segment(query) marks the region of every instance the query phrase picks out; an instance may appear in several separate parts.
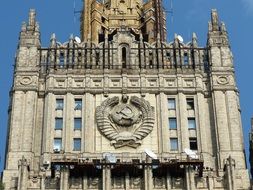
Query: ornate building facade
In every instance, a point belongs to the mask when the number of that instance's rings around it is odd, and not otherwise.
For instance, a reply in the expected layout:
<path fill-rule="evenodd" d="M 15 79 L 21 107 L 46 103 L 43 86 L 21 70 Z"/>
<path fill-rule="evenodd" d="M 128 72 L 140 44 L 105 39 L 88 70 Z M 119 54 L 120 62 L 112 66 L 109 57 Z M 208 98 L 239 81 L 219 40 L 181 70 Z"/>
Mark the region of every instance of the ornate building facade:
<path fill-rule="evenodd" d="M 71 36 L 68 42 L 59 43 L 53 33 L 49 47 L 42 47 L 40 41 L 40 30 L 33 9 L 29 14 L 29 21 L 22 25 L 16 59 L 13 85 L 10 94 L 8 143 L 3 181 L 7 190 L 40 190 L 90 190 L 94 189 L 113 190 L 159 190 L 182 189 L 193 190 L 197 189 L 210 190 L 222 189 L 233 190 L 248 190 L 250 186 L 249 175 L 246 167 L 238 92 L 235 80 L 233 60 L 225 24 L 220 21 L 216 10 L 212 11 L 208 29 L 207 47 L 199 47 L 195 33 L 190 43 L 183 43 L 176 34 L 173 42 L 166 42 L 165 18 L 161 0 L 108 0 L 104 1 L 86 0 L 81 18 L 81 41 Z"/>

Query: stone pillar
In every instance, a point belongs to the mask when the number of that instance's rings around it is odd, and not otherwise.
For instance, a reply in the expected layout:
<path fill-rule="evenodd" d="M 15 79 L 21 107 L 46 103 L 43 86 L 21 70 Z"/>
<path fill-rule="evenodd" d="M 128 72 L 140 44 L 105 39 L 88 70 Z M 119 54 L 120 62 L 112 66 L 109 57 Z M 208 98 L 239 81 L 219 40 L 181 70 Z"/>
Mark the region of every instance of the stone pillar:
<path fill-rule="evenodd" d="M 84 113 L 83 117 L 85 122 L 84 130 L 82 130 L 82 137 L 84 136 L 84 141 L 83 138 L 82 138 L 82 142 L 85 148 L 84 148 L 83 152 L 94 152 L 95 150 L 95 144 L 93 144 L 97 141 L 93 140 L 96 138 L 95 129 L 96 131 L 96 125 L 94 125 L 95 121 L 95 106 L 94 101 L 95 99 L 93 95 L 88 93 L 86 93 L 85 98 L 84 108 L 83 115 Z M 88 143 L 85 143 L 86 142 Z"/>
<path fill-rule="evenodd" d="M 103 169 L 103 175 L 102 173 L 103 177 L 103 181 L 102 182 L 103 186 L 103 190 L 109 190 L 113 189 L 110 187 L 112 187 L 111 182 L 111 170 L 110 166 L 104 166 Z"/>
<path fill-rule="evenodd" d="M 73 108 L 72 103 L 74 100 L 73 96 L 69 93 L 67 93 L 65 97 L 64 104 L 66 104 L 64 107 L 66 108 L 64 112 L 63 122 L 64 120 L 63 128 L 62 133 L 63 131 L 62 138 L 62 143 L 63 147 L 62 147 L 65 152 L 69 152 L 73 151 Z M 68 80 L 70 80 L 69 78 Z"/>
<path fill-rule="evenodd" d="M 88 188 L 88 178 L 87 173 L 85 170 L 83 173 L 82 185 L 82 189 L 84 190 L 87 190 Z"/>
<path fill-rule="evenodd" d="M 153 176 L 152 169 L 152 165 L 147 165 L 145 166 L 144 167 L 144 189 L 147 190 L 152 190 L 153 188 Z M 147 157 L 147 163 L 150 164 L 151 164 L 152 160 L 151 158 Z"/>
<path fill-rule="evenodd" d="M 227 181 L 227 186 L 228 190 L 234 190 L 238 189 L 236 187 L 235 169 L 235 160 L 230 156 L 226 161 L 226 171 L 225 169 L 226 173 Z"/>
<path fill-rule="evenodd" d="M 41 190 L 45 190 L 45 176 L 46 175 L 42 174 L 41 179 Z"/>
<path fill-rule="evenodd" d="M 214 181 L 213 178 L 214 180 L 213 176 L 213 172 L 209 171 L 208 176 L 208 190 L 213 190 L 214 188 Z"/>
<path fill-rule="evenodd" d="M 28 164 L 26 159 L 24 158 L 26 157 L 22 157 L 22 158 L 23 159 L 19 160 L 18 167 L 19 168 L 18 175 L 18 186 L 17 190 L 27 190 L 28 182 Z"/>
<path fill-rule="evenodd" d="M 189 148 L 189 137 L 187 123 L 187 113 L 186 102 L 186 98 L 184 94 L 180 92 L 178 96 L 178 105 L 180 105 L 178 111 L 179 109 L 179 114 L 177 114 L 178 119 L 177 120 L 179 125 L 178 128 L 178 134 L 181 134 L 178 136 L 179 140 L 179 148 L 181 143 L 181 150 L 180 148 L 179 151 L 183 151 L 185 148 Z"/>
<path fill-rule="evenodd" d="M 188 190 L 194 190 L 196 189 L 195 186 L 194 171 L 192 166 L 185 166 L 185 172 L 186 188 Z"/>
<path fill-rule="evenodd" d="M 63 190 L 68 190 L 69 188 L 69 168 L 66 166 L 61 169 L 61 173 L 60 177 L 61 175 L 60 182 L 60 189 Z"/>
<path fill-rule="evenodd" d="M 126 171 L 125 178 L 125 190 L 129 190 L 130 188 L 130 177 L 128 171 Z"/>
<path fill-rule="evenodd" d="M 167 171 L 166 182 L 166 184 L 167 190 L 171 190 L 171 182 L 172 182 L 170 173 L 168 172 L 170 171 Z"/>

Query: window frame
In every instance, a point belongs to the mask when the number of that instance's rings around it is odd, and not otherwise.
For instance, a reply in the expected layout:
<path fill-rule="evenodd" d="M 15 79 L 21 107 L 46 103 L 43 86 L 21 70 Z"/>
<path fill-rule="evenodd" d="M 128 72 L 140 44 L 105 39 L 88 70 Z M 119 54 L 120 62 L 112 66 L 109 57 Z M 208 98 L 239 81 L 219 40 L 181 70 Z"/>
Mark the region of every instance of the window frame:
<path fill-rule="evenodd" d="M 187 111 L 188 110 L 195 110 L 195 105 L 194 98 L 186 98 Z"/>
<path fill-rule="evenodd" d="M 170 138 L 170 151 L 178 151 L 179 149 L 179 147 L 178 138 Z M 173 145 L 176 145 L 176 148 L 174 148 L 175 146 Z M 173 144 L 173 142 L 175 143 L 177 144 Z"/>
<path fill-rule="evenodd" d="M 196 122 L 196 118 L 194 117 L 189 117 L 188 120 L 188 129 L 191 130 L 196 130 L 197 128 Z M 189 122 L 194 121 L 194 127 L 190 127 L 191 125 L 191 123 Z"/>
<path fill-rule="evenodd" d="M 198 142 L 196 137 L 190 137 L 189 140 L 189 148 L 194 151 L 198 151 Z M 191 143 L 195 143 L 194 146 L 192 146 L 193 144 Z"/>
<path fill-rule="evenodd" d="M 63 130 L 63 118 L 61 117 L 56 117 L 55 120 L 55 124 L 54 129 L 57 130 Z M 61 127 L 59 128 L 57 127 L 59 123 L 57 122 L 60 121 L 61 121 Z"/>
<path fill-rule="evenodd" d="M 73 151 L 81 151 L 81 142 L 82 142 L 81 138 L 73 138 Z M 76 142 L 78 142 L 79 143 L 77 149 L 76 146 Z"/>
<path fill-rule="evenodd" d="M 168 110 L 176 110 L 176 99 L 174 98 L 168 98 L 167 100 L 167 104 Z M 169 101 L 173 101 L 173 104 L 173 105 L 174 106 L 170 107 L 171 104 L 169 103 L 172 103 L 172 102 Z"/>
<path fill-rule="evenodd" d="M 57 152 L 62 150 L 63 146 L 62 148 L 62 138 L 54 138 L 53 150 Z M 57 141 L 60 143 L 56 143 Z M 60 145 L 58 148 L 58 144 Z"/>
<path fill-rule="evenodd" d="M 81 98 L 75 98 L 74 102 L 75 106 L 74 110 L 82 110 L 83 104 L 83 102 Z M 81 105 L 78 105 L 78 100 L 79 102 Z M 80 106 L 80 107 L 79 108 L 79 106 Z"/>
<path fill-rule="evenodd" d="M 63 110 L 64 108 L 64 99 L 62 98 L 56 98 L 56 103 L 55 110 Z M 57 102 L 60 101 L 61 101 L 61 103 Z"/>
<path fill-rule="evenodd" d="M 175 117 L 169 117 L 168 120 L 168 128 L 171 130 L 177 130 L 177 118 Z M 171 125 L 171 121 L 175 121 L 175 124 L 174 122 L 175 125 Z M 171 127 L 174 126 L 176 127 Z"/>
<path fill-rule="evenodd" d="M 80 117 L 75 117 L 74 120 L 74 130 L 82 130 L 82 118 Z M 80 121 L 80 126 L 78 129 L 76 126 L 76 121 Z"/>

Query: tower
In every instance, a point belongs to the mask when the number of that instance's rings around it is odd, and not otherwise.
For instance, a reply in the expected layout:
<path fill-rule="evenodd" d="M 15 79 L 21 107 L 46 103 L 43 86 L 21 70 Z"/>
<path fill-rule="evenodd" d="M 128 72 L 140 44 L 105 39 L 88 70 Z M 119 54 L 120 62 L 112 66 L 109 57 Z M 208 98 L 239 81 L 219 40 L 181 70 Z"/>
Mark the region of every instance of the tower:
<path fill-rule="evenodd" d="M 208 33 L 207 45 L 203 48 L 198 45 L 197 35 L 193 33 L 191 42 L 184 44 L 176 35 L 172 42 L 165 41 L 166 31 L 161 1 L 121 0 L 110 0 L 104 1 L 86 0 L 81 22 L 81 30 L 82 42 L 77 41 L 71 34 L 68 42 L 62 43 L 57 42 L 56 34 L 52 34 L 49 47 L 42 47 L 40 41 L 40 32 L 34 9 L 30 11 L 28 23 L 22 25 L 17 53 L 9 114 L 9 130 L 5 169 L 3 175 L 3 181 L 7 190 L 13 189 L 22 190 L 34 189 L 49 190 L 113 190 L 148 190 L 155 189 L 160 190 L 181 189 L 194 190 L 199 189 L 218 190 L 245 190 L 250 188 L 249 176 L 245 160 L 238 91 L 235 80 L 233 60 L 225 24 L 219 21 L 217 10 L 212 10 Z"/>

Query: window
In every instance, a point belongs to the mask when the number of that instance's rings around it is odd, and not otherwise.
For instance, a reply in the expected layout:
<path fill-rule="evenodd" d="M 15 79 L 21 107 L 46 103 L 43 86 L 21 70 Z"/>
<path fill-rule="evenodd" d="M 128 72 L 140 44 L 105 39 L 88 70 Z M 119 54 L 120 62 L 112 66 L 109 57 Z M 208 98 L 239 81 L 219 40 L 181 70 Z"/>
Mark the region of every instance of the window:
<path fill-rule="evenodd" d="M 82 126 L 82 119 L 80 118 L 74 118 L 74 130 L 81 130 Z"/>
<path fill-rule="evenodd" d="M 169 118 L 169 129 L 177 129 L 177 123 L 176 118 Z"/>
<path fill-rule="evenodd" d="M 191 138 L 189 139 L 190 145 L 190 149 L 193 150 L 198 150 L 197 139 L 198 138 Z"/>
<path fill-rule="evenodd" d="M 63 67 L 64 65 L 64 53 L 60 53 L 59 61 L 60 67 Z"/>
<path fill-rule="evenodd" d="M 169 99 L 168 100 L 168 109 L 173 110 L 177 109 L 176 108 L 176 103 L 174 98 L 172 99 L 173 98 Z"/>
<path fill-rule="evenodd" d="M 126 60 L 127 62 L 127 58 L 126 55 L 127 57 L 127 52 L 126 47 L 123 47 L 122 50 L 122 68 L 126 68 L 126 63 L 127 65 Z"/>
<path fill-rule="evenodd" d="M 184 65 L 188 65 L 189 63 L 189 58 L 187 53 L 184 53 Z"/>
<path fill-rule="evenodd" d="M 190 110 L 194 110 L 194 99 L 192 98 L 188 98 L 186 99 L 187 103 L 187 109 Z"/>
<path fill-rule="evenodd" d="M 196 123 L 195 118 L 188 118 L 188 129 L 196 129 Z"/>
<path fill-rule="evenodd" d="M 74 138 L 73 150 L 76 151 L 80 151 L 81 149 L 81 139 L 79 138 Z"/>
<path fill-rule="evenodd" d="M 175 151 L 178 150 L 178 139 L 176 138 L 170 138 L 170 149 L 171 151 Z"/>
<path fill-rule="evenodd" d="M 168 60 L 172 59 L 171 58 L 171 55 L 168 51 L 166 54 L 167 61 Z"/>
<path fill-rule="evenodd" d="M 62 139 L 60 138 L 55 138 L 54 141 L 54 151 L 57 152 L 61 150 L 62 150 Z"/>
<path fill-rule="evenodd" d="M 82 110 L 82 99 L 75 99 L 75 110 Z"/>
<path fill-rule="evenodd" d="M 63 126 L 63 118 L 55 118 L 55 130 L 62 130 Z"/>
<path fill-rule="evenodd" d="M 56 110 L 63 110 L 64 105 L 63 100 L 64 99 L 56 99 Z"/>

